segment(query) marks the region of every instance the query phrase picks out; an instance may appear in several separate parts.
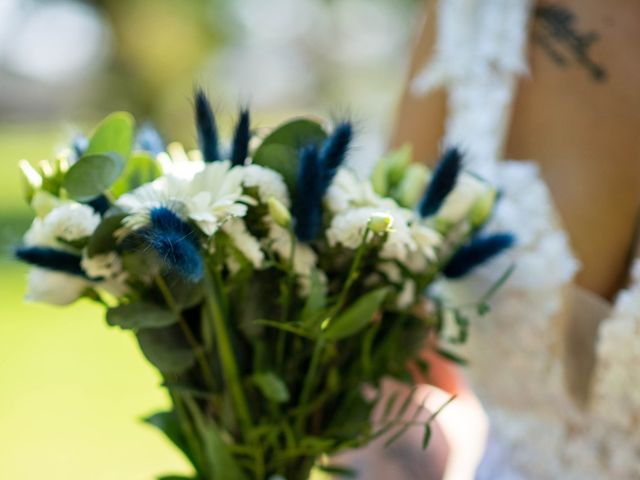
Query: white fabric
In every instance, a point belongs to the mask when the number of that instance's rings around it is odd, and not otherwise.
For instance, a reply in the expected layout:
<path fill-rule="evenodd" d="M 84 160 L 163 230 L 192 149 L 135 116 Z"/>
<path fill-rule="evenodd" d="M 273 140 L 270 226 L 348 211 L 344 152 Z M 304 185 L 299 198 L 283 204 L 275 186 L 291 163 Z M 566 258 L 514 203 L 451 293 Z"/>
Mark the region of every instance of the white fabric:
<path fill-rule="evenodd" d="M 601 323 L 590 408 L 587 412 L 575 405 L 565 383 L 564 341 L 572 284 L 578 265 L 570 249 L 568 239 L 557 218 L 550 195 L 534 163 L 501 161 L 517 76 L 527 72 L 524 53 L 531 2 L 527 0 L 440 0 L 437 23 L 438 27 L 435 55 L 413 82 L 413 93 L 420 95 L 445 87 L 449 98 L 444 144 L 461 146 L 467 155 L 467 168 L 496 182 L 504 193 L 488 229 L 514 232 L 519 243 L 510 253 L 473 273 L 468 279 L 442 284 L 442 291 L 451 303 L 462 304 L 478 299 L 513 261 L 517 270 L 495 298 L 490 316 L 473 319 L 466 355 L 472 360 L 467 373 L 489 415 L 492 431 L 485 458 L 476 478 L 494 480 L 640 478 L 640 303 L 640 265 L 636 270 L 634 286 L 620 295 L 611 318 Z"/>

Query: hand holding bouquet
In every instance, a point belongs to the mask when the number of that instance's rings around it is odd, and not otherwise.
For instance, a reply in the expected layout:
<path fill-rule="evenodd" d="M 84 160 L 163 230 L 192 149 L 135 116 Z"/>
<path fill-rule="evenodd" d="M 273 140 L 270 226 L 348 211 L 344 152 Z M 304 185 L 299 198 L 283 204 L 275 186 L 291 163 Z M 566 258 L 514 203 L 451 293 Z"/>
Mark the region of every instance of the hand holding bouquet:
<path fill-rule="evenodd" d="M 353 133 L 350 123 L 340 123 L 328 133 L 322 125 L 309 119 L 293 119 L 259 140 L 251 133 L 249 111 L 241 111 L 229 149 L 221 146 L 214 116 L 205 95 L 198 91 L 195 101 L 199 149 L 188 153 L 178 144 L 164 145 L 157 132 L 145 126 L 136 133 L 132 117 L 125 113 L 110 114 L 87 139 L 81 138 L 52 161 L 35 166 L 22 162 L 28 197 L 36 217 L 16 255 L 33 266 L 29 276 L 29 298 L 64 305 L 84 296 L 104 305 L 108 323 L 134 333 L 146 358 L 158 369 L 172 401 L 172 410 L 151 416 L 147 421 L 162 430 L 193 464 L 196 479 L 306 479 L 314 467 L 332 471 L 324 456 L 359 447 L 386 433 L 400 434 L 410 424 L 398 414 L 374 424 L 369 415 L 381 400 L 380 385 L 385 376 L 410 383 L 407 362 L 417 362 L 426 338 L 436 339 L 446 319 L 453 318 L 463 342 L 467 324 L 461 309 L 450 313 L 435 299 L 428 299 L 429 288 L 442 274 L 457 278 L 512 244 L 510 235 L 483 236 L 478 233 L 493 209 L 496 193 L 491 185 L 463 170 L 459 150 L 449 149 L 433 173 L 411 161 L 406 148 L 379 161 L 369 179 L 362 179 L 344 165 Z M 431 428 L 425 423 L 425 445 Z"/>

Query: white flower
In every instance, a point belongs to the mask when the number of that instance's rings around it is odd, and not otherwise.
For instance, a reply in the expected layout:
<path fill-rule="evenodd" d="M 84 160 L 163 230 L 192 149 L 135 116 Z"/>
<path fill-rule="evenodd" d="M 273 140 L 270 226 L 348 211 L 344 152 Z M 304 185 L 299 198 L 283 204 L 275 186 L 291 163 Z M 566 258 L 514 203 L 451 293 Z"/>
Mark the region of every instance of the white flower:
<path fill-rule="evenodd" d="M 271 196 L 276 199 L 286 207 L 290 206 L 289 192 L 285 183 L 281 175 L 276 171 L 254 164 L 242 168 L 242 184 L 246 187 L 250 188 L 254 187 L 258 189 L 258 195 L 261 202 L 266 203 Z"/>
<path fill-rule="evenodd" d="M 412 236 L 419 250 L 428 260 L 433 261 L 436 257 L 436 250 L 442 245 L 443 239 L 439 233 L 433 229 L 415 222 L 410 227 Z"/>
<path fill-rule="evenodd" d="M 205 166 L 201 153 L 196 150 L 187 153 L 181 143 L 175 142 L 171 142 L 167 147 L 167 152 L 162 152 L 158 154 L 157 159 L 161 167 L 164 174 L 177 178 L 187 180 L 191 180 L 195 174 L 203 170 Z"/>
<path fill-rule="evenodd" d="M 239 219 L 232 219 L 224 224 L 222 229 L 232 240 L 235 246 L 252 264 L 256 268 L 262 268 L 264 261 L 264 254 L 261 248 L 259 241 L 249 233 L 243 220 Z"/>
<path fill-rule="evenodd" d="M 340 245 L 352 249 L 357 249 L 362 243 L 364 232 L 372 215 L 380 213 L 376 208 L 366 207 L 349 209 L 335 216 L 326 232 L 327 239 L 330 246 Z M 393 218 L 393 229 L 388 232 L 386 240 L 379 255 L 383 258 L 405 261 L 410 251 L 415 251 L 417 246 L 412 236 L 406 219 L 411 217 L 411 212 L 397 208 L 392 212 L 382 212 Z"/>
<path fill-rule="evenodd" d="M 100 222 L 100 216 L 89 206 L 70 201 L 55 208 L 43 219 L 36 218 L 30 228 L 26 233 L 24 238 L 26 245 L 34 245 L 51 247 L 56 248 L 68 248 L 64 241 L 70 242 L 91 236 Z"/>
<path fill-rule="evenodd" d="M 371 184 L 368 180 L 359 179 L 354 172 L 346 168 L 340 168 L 328 190 L 324 200 L 329 210 L 335 213 L 344 211 L 352 208 L 365 207 L 373 207 L 378 206 L 382 210 L 392 207 L 397 206 L 393 200 L 381 197 L 375 193 Z"/>
<path fill-rule="evenodd" d="M 231 218 L 244 216 L 247 211 L 247 204 L 254 200 L 243 195 L 241 181 L 242 173 L 240 168 L 231 168 L 230 161 L 220 161 L 207 164 L 189 179 L 166 175 L 121 196 L 116 203 L 121 208 L 130 213 L 123 223 L 128 230 L 134 230 L 147 224 L 149 220 L 148 216 L 151 209 L 162 206 L 170 208 L 177 213 L 193 220 L 206 235 L 213 235 L 225 221 Z"/>
<path fill-rule="evenodd" d="M 444 201 L 444 203 L 437 213 L 437 217 L 453 223 L 459 222 L 468 216 L 473 206 L 491 187 L 487 183 L 476 177 L 467 173 L 460 174 L 460 176 L 454 188 Z"/>
<path fill-rule="evenodd" d="M 47 303 L 57 305 L 67 305 L 72 303 L 80 297 L 87 288 L 91 286 L 89 281 L 81 277 L 35 267 L 30 270 L 28 277 L 28 287 L 26 299 L 30 301 Z"/>

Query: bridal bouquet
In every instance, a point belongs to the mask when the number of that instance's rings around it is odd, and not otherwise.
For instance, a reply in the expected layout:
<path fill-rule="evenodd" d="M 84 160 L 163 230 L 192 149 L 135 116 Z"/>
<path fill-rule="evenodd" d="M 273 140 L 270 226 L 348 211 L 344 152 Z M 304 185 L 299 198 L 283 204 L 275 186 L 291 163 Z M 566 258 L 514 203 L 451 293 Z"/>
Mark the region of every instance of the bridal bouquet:
<path fill-rule="evenodd" d="M 36 216 L 15 255 L 33 266 L 29 276 L 29 299 L 65 305 L 84 297 L 104 305 L 108 324 L 133 332 L 146 359 L 157 368 L 172 402 L 172 409 L 145 420 L 165 433 L 193 465 L 196 480 L 307 479 L 312 469 L 349 473 L 326 460 L 334 453 L 363 446 L 383 434 L 400 434 L 412 424 L 386 399 L 384 419 L 373 423 L 370 412 L 381 402 L 380 385 L 385 376 L 410 383 L 407 363 L 428 367 L 419 358 L 421 349 L 432 348 L 453 357 L 438 346 L 438 336 L 448 321 L 456 324 L 458 341 L 464 341 L 466 321 L 462 310 L 452 310 L 429 296 L 429 287 L 442 276 L 459 277 L 510 245 L 510 235 L 485 236 L 479 231 L 492 212 L 497 191 L 489 184 L 463 170 L 459 150 L 449 149 L 434 172 L 411 162 L 407 148 L 380 160 L 369 179 L 362 179 L 345 165 L 353 132 L 350 123 L 339 123 L 332 129 L 310 119 L 293 119 L 260 138 L 250 128 L 249 111 L 241 110 L 229 148 L 220 143 L 214 116 L 203 92 L 196 93 L 195 102 L 199 149 L 187 153 L 178 143 L 165 146 L 158 133 L 146 125 L 137 130 L 129 113 L 114 113 L 99 124 L 88 138 L 81 137 L 52 161 L 21 164 L 28 200 Z M 429 441 L 430 427 L 426 421 L 424 445 Z"/>

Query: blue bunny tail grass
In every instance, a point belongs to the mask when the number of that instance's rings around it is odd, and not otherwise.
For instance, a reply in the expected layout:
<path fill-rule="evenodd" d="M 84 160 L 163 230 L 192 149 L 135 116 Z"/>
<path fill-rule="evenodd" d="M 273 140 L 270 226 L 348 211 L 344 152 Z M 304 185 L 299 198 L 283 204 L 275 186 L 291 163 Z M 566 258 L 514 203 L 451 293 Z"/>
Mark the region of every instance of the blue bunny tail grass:
<path fill-rule="evenodd" d="M 106 212 L 111 206 L 110 202 L 104 194 L 101 194 L 86 203 L 89 206 L 94 209 L 95 212 L 102 216 L 106 213 Z"/>
<path fill-rule="evenodd" d="M 15 251 L 15 257 L 24 262 L 37 267 L 87 278 L 86 274 L 81 267 L 81 256 L 76 254 L 48 247 L 31 246 L 27 247 L 18 247 Z"/>
<path fill-rule="evenodd" d="M 303 242 L 307 242 L 316 238 L 321 227 L 322 214 L 321 209 L 322 193 L 322 180 L 320 162 L 317 149 L 314 145 L 310 145 L 301 149 L 299 156 L 299 164 L 296 182 L 296 189 L 295 200 L 293 204 L 294 230 L 298 239 Z"/>
<path fill-rule="evenodd" d="M 343 163 L 346 157 L 347 152 L 353 136 L 353 128 L 351 122 L 341 122 L 334 130 L 330 136 L 326 139 L 321 148 L 320 153 L 320 160 L 323 170 L 323 188 L 328 188 L 338 169 Z"/>
<path fill-rule="evenodd" d="M 231 155 L 231 161 L 233 165 L 242 165 L 244 164 L 249 152 L 249 144 L 251 135 L 250 128 L 250 113 L 248 109 L 241 109 L 239 117 L 235 130 L 233 141 Z"/>
<path fill-rule="evenodd" d="M 150 122 L 145 122 L 138 130 L 136 134 L 135 145 L 136 148 L 150 153 L 155 156 L 162 152 L 166 149 L 164 140 L 157 130 Z"/>
<path fill-rule="evenodd" d="M 512 234 L 508 233 L 498 233 L 486 236 L 478 236 L 472 239 L 470 243 L 460 248 L 452 258 L 444 269 L 443 272 L 446 277 L 454 279 L 463 277 L 475 268 L 483 264 L 514 245 L 516 240 Z"/>
<path fill-rule="evenodd" d="M 166 207 L 157 207 L 150 210 L 150 226 L 142 232 L 144 241 L 157 252 L 167 267 L 179 273 L 190 281 L 197 282 L 203 277 L 204 265 L 199 249 L 195 232 L 191 226 L 170 209 Z"/>
<path fill-rule="evenodd" d="M 459 149 L 453 147 L 446 150 L 435 168 L 430 182 L 419 204 L 418 210 L 422 217 L 427 217 L 436 213 L 440 208 L 449 194 L 455 186 L 458 177 L 462 167 L 462 155 Z"/>
<path fill-rule="evenodd" d="M 212 162 L 220 160 L 220 154 L 217 128 L 215 118 L 210 104 L 205 94 L 199 87 L 194 96 L 196 124 L 199 144 L 205 162 Z"/>

